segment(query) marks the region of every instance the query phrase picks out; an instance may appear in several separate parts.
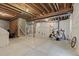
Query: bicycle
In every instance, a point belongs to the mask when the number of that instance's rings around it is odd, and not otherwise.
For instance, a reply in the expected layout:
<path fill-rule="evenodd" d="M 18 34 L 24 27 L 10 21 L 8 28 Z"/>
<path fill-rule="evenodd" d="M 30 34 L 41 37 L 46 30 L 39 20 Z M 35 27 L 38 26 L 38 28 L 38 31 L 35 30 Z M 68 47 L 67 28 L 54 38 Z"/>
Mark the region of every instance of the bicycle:
<path fill-rule="evenodd" d="M 77 43 L 77 37 L 75 36 L 71 39 L 72 38 L 68 38 L 68 39 L 70 43 L 71 48 L 75 48 Z"/>

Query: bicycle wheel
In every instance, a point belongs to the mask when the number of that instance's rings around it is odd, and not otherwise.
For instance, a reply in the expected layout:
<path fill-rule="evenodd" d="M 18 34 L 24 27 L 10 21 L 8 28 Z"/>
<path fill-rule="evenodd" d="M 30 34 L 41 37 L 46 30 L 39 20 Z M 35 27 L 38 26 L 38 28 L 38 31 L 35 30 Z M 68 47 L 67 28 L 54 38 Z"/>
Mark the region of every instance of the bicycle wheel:
<path fill-rule="evenodd" d="M 71 41 L 71 47 L 74 48 L 76 44 L 77 38 L 75 37 L 73 37 Z"/>

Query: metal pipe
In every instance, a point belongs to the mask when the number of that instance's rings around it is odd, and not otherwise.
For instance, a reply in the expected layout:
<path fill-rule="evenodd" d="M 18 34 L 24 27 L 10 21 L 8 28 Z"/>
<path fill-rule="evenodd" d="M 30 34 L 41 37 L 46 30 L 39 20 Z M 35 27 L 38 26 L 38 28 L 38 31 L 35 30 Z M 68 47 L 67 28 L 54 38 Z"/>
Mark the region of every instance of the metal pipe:
<path fill-rule="evenodd" d="M 60 25 L 60 20 L 58 18 L 58 31 L 59 33 Z"/>

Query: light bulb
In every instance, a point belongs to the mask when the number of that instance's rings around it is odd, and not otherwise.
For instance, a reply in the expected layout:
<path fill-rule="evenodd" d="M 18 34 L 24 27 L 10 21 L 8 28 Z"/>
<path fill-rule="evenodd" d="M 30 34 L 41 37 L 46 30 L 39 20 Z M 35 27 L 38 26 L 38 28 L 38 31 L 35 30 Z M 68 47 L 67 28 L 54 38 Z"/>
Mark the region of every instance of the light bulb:
<path fill-rule="evenodd" d="M 29 9 L 26 9 L 26 12 L 29 12 Z"/>

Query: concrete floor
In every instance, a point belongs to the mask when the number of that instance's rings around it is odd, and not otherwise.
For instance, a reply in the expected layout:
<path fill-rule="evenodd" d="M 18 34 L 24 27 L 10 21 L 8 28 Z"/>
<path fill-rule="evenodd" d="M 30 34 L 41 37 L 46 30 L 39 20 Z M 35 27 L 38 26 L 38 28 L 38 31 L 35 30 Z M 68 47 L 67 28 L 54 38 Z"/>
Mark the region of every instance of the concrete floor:
<path fill-rule="evenodd" d="M 1 48 L 0 49 L 0 55 L 3 56 L 76 56 L 77 55 L 74 50 L 74 49 L 71 48 L 67 40 L 58 41 L 47 39 L 43 39 L 39 38 L 41 39 L 29 37 L 28 38 L 24 37 L 19 37 L 21 38 L 10 39 L 10 44 L 8 46 Z"/>

